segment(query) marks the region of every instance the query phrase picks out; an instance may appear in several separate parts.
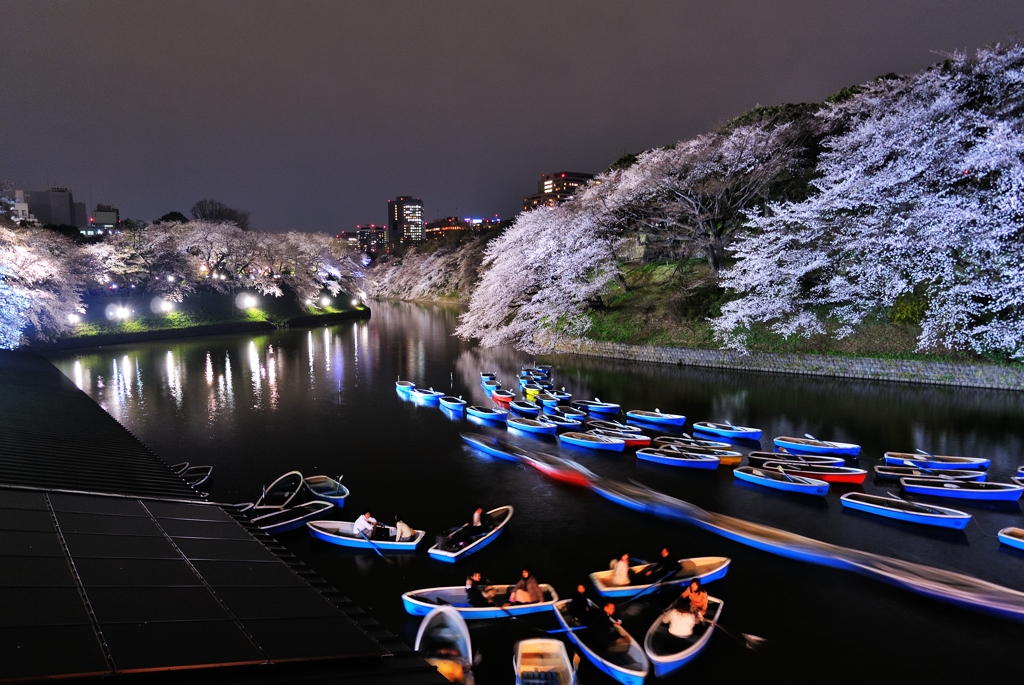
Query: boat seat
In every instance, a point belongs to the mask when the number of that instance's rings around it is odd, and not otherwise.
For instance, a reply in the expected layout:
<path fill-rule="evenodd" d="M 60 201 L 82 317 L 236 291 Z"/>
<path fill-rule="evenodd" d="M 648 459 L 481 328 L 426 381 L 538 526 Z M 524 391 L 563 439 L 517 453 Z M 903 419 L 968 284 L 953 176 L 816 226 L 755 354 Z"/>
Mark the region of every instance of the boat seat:
<path fill-rule="evenodd" d="M 547 685 L 553 683 L 558 684 L 558 673 L 553 670 L 532 670 L 530 671 L 522 671 L 520 674 L 522 685 Z"/>

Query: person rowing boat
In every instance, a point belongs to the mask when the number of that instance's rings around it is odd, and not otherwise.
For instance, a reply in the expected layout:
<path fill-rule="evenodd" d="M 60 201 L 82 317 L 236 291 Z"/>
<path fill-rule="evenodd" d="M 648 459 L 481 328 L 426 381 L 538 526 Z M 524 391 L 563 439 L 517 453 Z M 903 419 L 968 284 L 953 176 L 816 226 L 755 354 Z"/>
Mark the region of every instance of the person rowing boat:
<path fill-rule="evenodd" d="M 544 601 L 544 595 L 535 577 L 529 569 L 524 568 L 522 571 L 522 577 L 510 590 L 508 604 L 520 604 L 539 603 Z"/>

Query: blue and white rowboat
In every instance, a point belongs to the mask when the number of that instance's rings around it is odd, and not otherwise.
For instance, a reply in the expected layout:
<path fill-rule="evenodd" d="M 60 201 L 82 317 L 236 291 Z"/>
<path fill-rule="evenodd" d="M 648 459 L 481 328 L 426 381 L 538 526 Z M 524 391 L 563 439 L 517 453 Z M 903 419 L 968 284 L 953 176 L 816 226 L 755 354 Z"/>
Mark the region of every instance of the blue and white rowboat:
<path fill-rule="evenodd" d="M 693 425 L 694 431 L 709 434 L 716 435 L 731 439 L 760 440 L 762 434 L 762 430 L 743 426 L 735 426 L 731 423 L 695 422 Z"/>
<path fill-rule="evenodd" d="M 535 434 L 550 435 L 556 435 L 558 426 L 552 423 L 546 423 L 538 420 L 522 417 L 512 416 L 508 418 L 507 425 L 508 429 L 521 431 Z"/>
<path fill-rule="evenodd" d="M 400 392 L 406 393 L 410 391 L 416 387 L 414 383 L 410 381 L 406 381 L 398 380 L 396 383 L 396 389 Z"/>
<path fill-rule="evenodd" d="M 461 412 L 467 407 L 468 403 L 460 397 L 448 396 L 442 396 L 439 400 L 439 404 L 443 407 L 455 412 Z"/>
<path fill-rule="evenodd" d="M 654 412 L 643 410 L 631 410 L 626 412 L 626 416 L 630 419 L 658 425 L 683 426 L 686 422 L 686 416 L 660 412 L 657 408 Z"/>
<path fill-rule="evenodd" d="M 409 392 L 410 397 L 411 397 L 427 404 L 434 404 L 438 403 L 440 398 L 445 394 L 439 391 L 434 391 L 432 387 L 428 389 L 414 388 Z"/>
<path fill-rule="evenodd" d="M 644 648 L 657 677 L 663 677 L 683 666 L 697 656 L 708 643 L 721 614 L 724 604 L 722 600 L 709 596 L 707 600 L 708 606 L 706 614 L 707 622 L 694 624 L 692 635 L 686 638 L 673 636 L 668 632 L 667 617 L 671 608 L 656 619 L 649 629 L 645 637 Z"/>
<path fill-rule="evenodd" d="M 620 439 L 609 438 L 602 436 L 578 432 L 567 432 L 558 436 L 559 441 L 572 446 L 595 450 L 616 451 L 620 452 L 624 450 L 625 446 L 625 441 Z"/>
<path fill-rule="evenodd" d="M 520 415 L 530 417 L 536 417 L 540 412 L 540 406 L 532 402 L 524 400 L 516 400 L 510 402 L 509 406 L 512 411 Z"/>
<path fill-rule="evenodd" d="M 754 451 L 747 454 L 747 461 L 750 466 L 760 467 L 769 462 L 791 462 L 800 464 L 819 465 L 826 465 L 845 466 L 845 459 L 839 456 L 807 455 L 797 455 L 781 452 L 774 452 Z"/>
<path fill-rule="evenodd" d="M 1000 542 L 1009 546 L 1019 549 L 1024 550 L 1024 529 L 1015 527 L 1007 527 L 1000 530 L 997 535 Z"/>
<path fill-rule="evenodd" d="M 547 413 L 560 415 L 571 420 L 583 421 L 587 418 L 587 414 L 568 406 L 557 406 L 553 407 L 547 408 Z"/>
<path fill-rule="evenodd" d="M 317 475 L 304 478 L 304 485 L 314 498 L 334 503 L 339 508 L 344 506 L 345 500 L 350 493 L 349 489 L 341 483 L 342 475 L 336 479 L 322 475 Z"/>
<path fill-rule="evenodd" d="M 488 511 L 488 515 L 496 522 L 494 528 L 467 544 L 455 550 L 445 550 L 436 544 L 427 550 L 431 558 L 448 563 L 453 563 L 459 559 L 478 551 L 492 542 L 498 537 L 513 515 L 514 509 L 510 504 Z"/>
<path fill-rule="evenodd" d="M 553 407 L 558 405 L 559 399 L 550 393 L 544 392 L 536 395 L 533 399 L 534 402 L 539 404 L 543 407 Z"/>
<path fill-rule="evenodd" d="M 516 642 L 514 649 L 513 665 L 516 676 L 516 685 L 535 685 L 539 683 L 546 685 L 576 685 L 576 675 L 565 645 L 561 640 L 549 638 L 531 638 Z"/>
<path fill-rule="evenodd" d="M 565 404 L 571 402 L 572 394 L 565 391 L 564 387 L 560 390 L 550 390 L 548 393 L 557 398 L 560 403 Z"/>
<path fill-rule="evenodd" d="M 987 475 L 985 471 L 975 470 L 940 469 L 921 468 L 906 466 L 895 466 L 884 464 L 873 467 L 877 478 L 895 480 L 905 477 L 933 478 L 943 480 L 987 481 Z"/>
<path fill-rule="evenodd" d="M 494 436 L 489 436 L 473 433 L 460 433 L 461 438 L 469 445 L 489 455 L 503 460 L 517 462 L 519 461 L 515 455 L 504 449 L 498 444 L 498 439 Z"/>
<path fill-rule="evenodd" d="M 811 437 L 803 438 L 787 436 L 782 436 L 774 438 L 774 444 L 791 452 L 815 454 L 857 456 L 860 451 L 860 446 L 855 444 L 819 440 Z"/>
<path fill-rule="evenodd" d="M 678 560 L 679 570 L 672 576 L 667 579 L 659 579 L 658 587 L 669 589 L 689 584 L 692 580 L 697 579 L 703 584 L 722 578 L 727 574 L 731 559 L 724 557 L 697 557 Z M 632 584 L 624 586 L 612 584 L 614 570 L 591 572 L 590 578 L 600 596 L 613 598 L 630 597 L 650 588 L 652 584 Z M 647 568 L 649 563 L 631 567 L 631 571 L 636 574 Z"/>
<path fill-rule="evenodd" d="M 500 422 L 506 422 L 509 412 L 505 410 L 472 405 L 467 407 L 466 412 L 470 416 L 489 421 Z"/>
<path fill-rule="evenodd" d="M 636 454 L 638 459 L 654 463 L 687 468 L 711 470 L 717 469 L 721 462 L 720 457 L 704 454 L 681 452 L 668 452 L 653 448 L 640 448 Z"/>
<path fill-rule="evenodd" d="M 481 378 L 481 382 L 488 380 L 495 380 L 497 377 L 496 373 L 492 372 L 481 372 L 480 374 Z"/>
<path fill-rule="evenodd" d="M 570 429 L 581 429 L 583 426 L 582 422 L 566 418 L 558 414 L 540 414 L 537 419 L 543 423 L 550 423 L 559 428 Z"/>
<path fill-rule="evenodd" d="M 966 469 L 981 470 L 989 468 L 992 460 L 978 457 L 969 457 L 937 455 L 918 453 L 886 452 L 884 456 L 887 464 L 901 466 L 908 466 L 921 468 L 942 469 Z"/>
<path fill-rule="evenodd" d="M 411 591 L 402 595 L 403 606 L 408 614 L 415 616 L 425 615 L 439 606 L 450 606 L 467 620 L 477 620 L 505 618 L 551 611 L 559 598 L 554 588 L 546 583 L 538 585 L 545 598 L 544 602 L 498 606 L 474 607 L 469 604 L 465 586 L 437 587 Z M 487 588 L 496 591 L 496 597 L 507 596 L 512 585 L 491 585 Z"/>
<path fill-rule="evenodd" d="M 334 504 L 327 501 L 315 500 L 255 517 L 250 521 L 269 535 L 275 535 L 300 528 L 304 523 L 312 519 L 327 516 L 330 511 L 334 509 Z"/>
<path fill-rule="evenodd" d="M 791 476 L 776 470 L 761 469 L 749 466 L 742 466 L 733 470 L 734 476 L 747 482 L 787 492 L 820 496 L 825 496 L 829 490 L 829 484 L 824 481 L 812 478 L 800 476 Z"/>
<path fill-rule="evenodd" d="M 894 497 L 888 497 L 863 493 L 850 492 L 840 497 L 843 507 L 902 521 L 945 528 L 964 529 L 971 520 L 971 515 L 961 511 L 944 507 L 924 505 Z"/>
<path fill-rule="evenodd" d="M 1024 486 L 1008 483 L 968 481 L 954 481 L 920 478 L 901 478 L 900 482 L 904 490 L 908 493 L 938 497 L 982 501 L 1018 501 L 1024 493 Z"/>
<path fill-rule="evenodd" d="M 426 534 L 424 530 L 416 530 L 412 540 L 403 542 L 383 540 L 373 540 L 372 542 L 355 530 L 353 522 L 328 520 L 330 521 L 310 521 L 306 523 L 310 536 L 328 543 L 344 547 L 372 551 L 375 547 L 383 551 L 400 552 L 415 552 L 416 548 L 422 541 Z M 397 528 L 384 526 L 392 539 L 397 533 Z"/>
<path fill-rule="evenodd" d="M 609 653 L 605 636 L 593 636 L 593 631 L 568 629 L 578 627 L 568 611 L 569 600 L 561 600 L 555 604 L 555 613 L 560 624 L 565 628 L 570 639 L 596 667 L 624 685 L 642 685 L 650 669 L 650 663 L 641 646 L 620 626 L 615 626 L 621 638 L 628 640 L 629 646 L 625 652 Z M 602 608 L 589 600 L 591 612 L 603 612 Z"/>
<path fill-rule="evenodd" d="M 593 429 L 598 429 L 615 431 L 625 433 L 632 433 L 641 434 L 642 429 L 638 427 L 622 423 L 617 421 L 605 419 L 594 419 L 588 418 L 585 422 L 587 427 Z"/>
<path fill-rule="evenodd" d="M 656 446 L 678 445 L 683 446 L 694 446 L 729 449 L 734 446 L 730 443 L 726 442 L 694 438 L 687 436 L 678 436 L 662 435 L 654 438 L 652 443 Z"/>
<path fill-rule="evenodd" d="M 602 402 L 598 397 L 593 400 L 577 400 L 570 402 L 573 407 L 590 413 L 609 414 L 617 415 L 620 411 L 620 405 L 612 403 Z"/>

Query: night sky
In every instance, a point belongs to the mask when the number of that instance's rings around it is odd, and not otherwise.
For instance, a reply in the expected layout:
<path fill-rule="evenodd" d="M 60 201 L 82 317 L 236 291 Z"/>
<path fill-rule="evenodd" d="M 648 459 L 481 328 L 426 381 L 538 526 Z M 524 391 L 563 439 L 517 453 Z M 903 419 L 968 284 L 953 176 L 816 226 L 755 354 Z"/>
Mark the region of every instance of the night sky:
<path fill-rule="evenodd" d="M 1002 1 L 726 2 L 485 1 L 267 2 L 0 2 L 0 176 L 27 190 L 62 184 L 72 189 L 78 202 L 117 204 L 125 216 L 150 220 L 172 209 L 186 213 L 197 198 L 211 197 L 252 212 L 252 227 L 262 230 L 337 230 L 386 219 L 386 199 L 405 193 L 424 199 L 426 218 L 515 214 L 544 171 L 601 171 L 619 156 L 707 131 L 757 104 L 821 100 L 839 89 L 888 72 L 911 73 L 940 59 L 935 53 L 1015 40 L 1024 26 L 1021 0 Z"/>

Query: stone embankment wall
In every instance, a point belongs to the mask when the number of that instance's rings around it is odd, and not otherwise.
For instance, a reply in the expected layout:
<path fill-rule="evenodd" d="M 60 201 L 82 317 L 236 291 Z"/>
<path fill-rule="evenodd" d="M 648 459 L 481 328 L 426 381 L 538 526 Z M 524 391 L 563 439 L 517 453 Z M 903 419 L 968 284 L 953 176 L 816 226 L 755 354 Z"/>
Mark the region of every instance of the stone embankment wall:
<path fill-rule="evenodd" d="M 746 353 L 722 350 L 688 349 L 579 340 L 574 343 L 557 345 L 556 352 L 647 362 L 748 371 L 876 380 L 1024 391 L 1024 368 L 984 364 L 971 364 L 796 354 Z"/>

